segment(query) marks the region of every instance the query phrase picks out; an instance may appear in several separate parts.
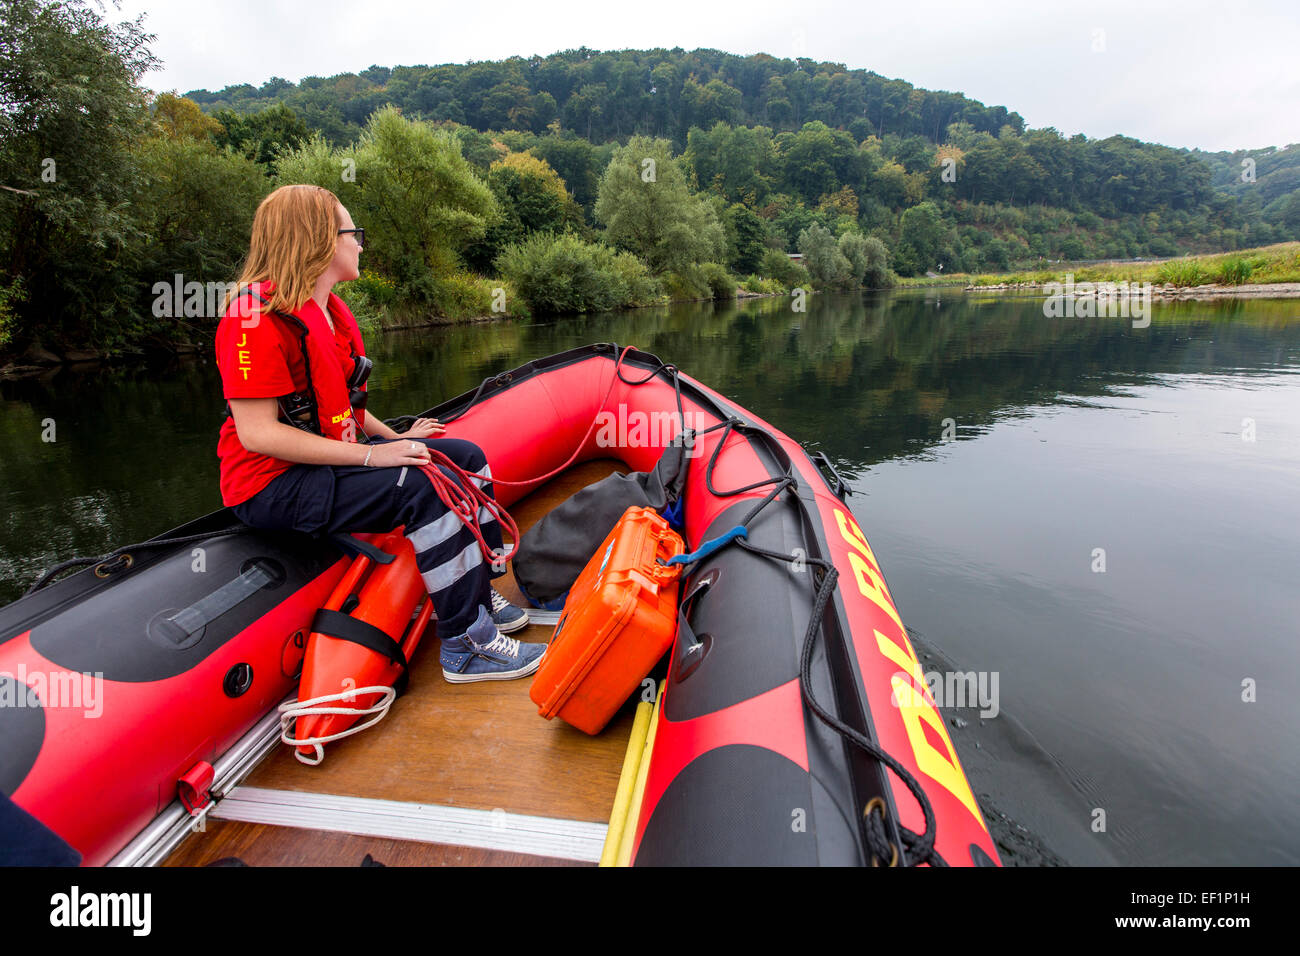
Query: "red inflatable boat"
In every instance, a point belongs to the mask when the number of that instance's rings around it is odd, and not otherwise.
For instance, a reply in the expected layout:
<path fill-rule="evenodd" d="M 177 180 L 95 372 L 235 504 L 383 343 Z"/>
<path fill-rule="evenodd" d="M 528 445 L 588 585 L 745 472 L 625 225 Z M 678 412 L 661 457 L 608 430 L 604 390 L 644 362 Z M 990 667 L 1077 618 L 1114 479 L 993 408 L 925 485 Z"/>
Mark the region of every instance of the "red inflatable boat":
<path fill-rule="evenodd" d="M 487 452 L 500 502 L 508 506 L 572 462 L 615 457 L 634 471 L 651 470 L 684 423 L 695 435 L 682 515 L 685 545 L 693 550 L 743 524 L 747 534 L 697 561 L 681 584 L 683 624 L 669 655 L 647 772 L 636 810 L 632 864 L 997 865 L 997 853 L 873 553 L 832 469 L 829 479 L 794 440 L 648 353 L 600 343 L 540 359 L 484 381 L 478 389 L 420 413 L 447 422 L 447 436 L 473 440 Z M 159 537 L 170 544 L 140 548 L 36 591 L 0 611 L 0 698 L 22 703 L 0 707 L 0 790 L 82 854 L 87 864 L 138 862 L 129 848 L 185 801 L 203 801 L 216 778 L 250 758 L 231 751 L 294 690 L 314 613 L 326 604 L 349 563 L 332 544 L 300 536 L 248 532 L 223 510 Z"/>

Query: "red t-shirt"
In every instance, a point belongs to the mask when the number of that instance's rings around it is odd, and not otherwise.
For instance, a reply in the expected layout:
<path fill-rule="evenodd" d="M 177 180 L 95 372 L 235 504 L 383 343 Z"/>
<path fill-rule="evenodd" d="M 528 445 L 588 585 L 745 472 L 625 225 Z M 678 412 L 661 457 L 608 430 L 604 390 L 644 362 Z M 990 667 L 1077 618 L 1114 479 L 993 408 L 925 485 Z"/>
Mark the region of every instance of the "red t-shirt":
<path fill-rule="evenodd" d="M 253 309 L 263 307 L 256 299 L 244 297 L 243 313 L 236 301 L 220 322 L 216 335 L 216 355 L 226 399 L 251 398 L 279 398 L 295 392 L 306 392 L 309 387 L 297 329 L 273 315 L 260 315 Z M 220 486 L 223 502 L 228 507 L 249 500 L 294 463 L 247 450 L 239 440 L 233 417 L 227 417 L 221 426 L 217 453 L 221 464 Z M 335 348 L 341 375 L 346 379 L 353 369 L 352 350 L 365 354 L 358 331 L 354 340 L 348 331 L 357 327 L 345 303 L 332 293 L 327 303 L 335 327 Z M 301 317 L 308 309 L 320 313 L 314 300 L 308 299 L 296 314 Z M 358 426 L 364 426 L 364 412 L 356 411 Z M 269 285 L 261 286 L 262 295 L 269 295 Z"/>

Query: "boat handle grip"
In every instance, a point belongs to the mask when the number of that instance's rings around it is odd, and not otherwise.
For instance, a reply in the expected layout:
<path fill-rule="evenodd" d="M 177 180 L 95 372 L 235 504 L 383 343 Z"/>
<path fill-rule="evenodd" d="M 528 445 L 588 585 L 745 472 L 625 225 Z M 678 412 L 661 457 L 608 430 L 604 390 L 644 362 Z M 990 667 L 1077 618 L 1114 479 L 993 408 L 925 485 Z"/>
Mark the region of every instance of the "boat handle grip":
<path fill-rule="evenodd" d="M 836 496 L 842 500 L 852 493 L 852 489 L 846 483 L 825 452 L 819 451 L 812 456 L 813 462 L 823 464 L 835 479 L 833 490 Z"/>

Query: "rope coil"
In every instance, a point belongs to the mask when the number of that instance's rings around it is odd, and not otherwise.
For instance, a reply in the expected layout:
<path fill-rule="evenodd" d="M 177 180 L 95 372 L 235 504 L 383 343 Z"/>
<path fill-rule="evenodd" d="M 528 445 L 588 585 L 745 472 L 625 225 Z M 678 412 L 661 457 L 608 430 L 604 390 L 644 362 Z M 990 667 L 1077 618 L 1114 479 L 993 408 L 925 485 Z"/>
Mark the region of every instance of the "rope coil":
<path fill-rule="evenodd" d="M 279 706 L 282 742 L 295 748 L 295 756 L 301 762 L 310 766 L 320 765 L 324 756 L 323 745 L 353 735 L 375 725 L 385 717 L 397 695 L 393 686 L 375 685 L 299 701 L 287 702 Z M 318 737 L 296 738 L 290 733 L 298 717 L 344 715 L 369 716 L 369 719 L 335 734 Z M 371 693 L 380 694 L 380 699 L 367 708 L 321 706 L 329 703 L 353 701 L 360 696 Z M 314 755 L 303 754 L 297 747 L 314 747 Z"/>
<path fill-rule="evenodd" d="M 458 517 L 462 524 L 472 532 L 485 559 L 494 564 L 505 561 L 508 553 L 494 551 L 486 542 L 479 523 L 480 510 L 485 510 L 499 522 L 504 533 L 508 534 L 516 544 L 516 550 L 509 555 L 517 558 L 520 536 L 516 522 L 499 502 L 480 487 L 479 481 L 496 483 L 497 479 L 466 472 L 440 451 L 430 448 L 431 460 L 419 466 L 434 488 L 443 504 Z M 451 472 L 450 478 L 442 469 Z"/>

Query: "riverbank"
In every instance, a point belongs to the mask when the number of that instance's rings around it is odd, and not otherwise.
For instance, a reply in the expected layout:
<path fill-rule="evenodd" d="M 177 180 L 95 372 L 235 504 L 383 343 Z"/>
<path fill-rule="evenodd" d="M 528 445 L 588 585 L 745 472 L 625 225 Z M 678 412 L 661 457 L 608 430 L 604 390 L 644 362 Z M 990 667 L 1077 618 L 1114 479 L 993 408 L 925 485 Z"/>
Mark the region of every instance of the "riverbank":
<path fill-rule="evenodd" d="M 66 367 L 91 366 L 107 362 L 138 362 L 147 360 L 150 356 L 181 357 L 193 356 L 211 348 L 211 343 L 172 342 L 149 348 L 137 348 L 112 352 L 89 349 L 75 349 L 56 352 L 35 343 L 0 366 L 0 381 L 38 377 Z M 363 333 L 368 335 L 429 329 L 527 319 L 527 315 L 498 312 L 455 317 L 424 314 L 414 321 L 412 311 L 394 312 L 392 320 L 385 318 L 377 322 L 361 322 Z M 789 292 L 756 292 L 737 286 L 733 301 L 789 296 Z M 645 308 L 652 308 L 719 300 L 697 299 L 673 299 Z"/>
<path fill-rule="evenodd" d="M 1121 261 L 1078 263 L 1061 262 L 1048 269 L 1021 270 L 1001 273 L 967 274 L 968 273 L 900 279 L 900 288 L 959 287 L 974 291 L 1036 291 L 1051 283 L 1064 283 L 1072 277 L 1074 283 L 1151 283 L 1154 294 L 1164 298 L 1201 298 L 1230 297 L 1253 298 L 1300 297 L 1300 242 L 1289 242 L 1225 253 L 1163 260 Z"/>
<path fill-rule="evenodd" d="M 1167 284 L 1161 286 L 1151 285 L 1151 293 L 1153 297 L 1166 300 L 1207 300 L 1219 298 L 1300 298 L 1300 282 L 1229 285 L 1213 283 L 1190 287 Z M 1047 283 L 1021 283 L 985 285 L 969 284 L 962 286 L 964 292 L 1041 292 Z M 1120 294 L 1137 295 L 1142 285 L 1130 283 L 1128 290 L 1120 289 Z M 1081 283 L 1076 281 L 1076 294 Z M 1105 290 L 1092 290 L 1096 294 Z M 1052 280 L 1059 285 L 1061 280 Z"/>

